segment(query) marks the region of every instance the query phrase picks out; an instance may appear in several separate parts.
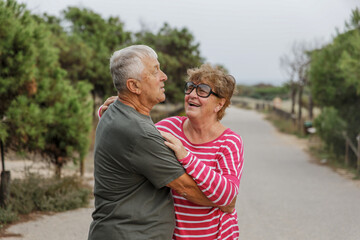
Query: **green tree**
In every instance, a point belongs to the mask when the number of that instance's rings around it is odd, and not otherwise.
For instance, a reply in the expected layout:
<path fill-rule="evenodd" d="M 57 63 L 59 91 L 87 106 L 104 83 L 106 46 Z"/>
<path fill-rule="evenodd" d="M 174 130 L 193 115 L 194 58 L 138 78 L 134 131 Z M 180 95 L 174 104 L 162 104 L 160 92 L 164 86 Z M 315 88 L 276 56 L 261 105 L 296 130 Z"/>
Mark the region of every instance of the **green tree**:
<path fill-rule="evenodd" d="M 69 36 L 68 43 L 61 48 L 62 52 L 61 55 L 63 60 L 61 60 L 62 65 L 68 72 L 70 77 L 73 81 L 86 80 L 94 86 L 92 92 L 94 99 L 97 95 L 102 98 L 106 95 L 112 95 L 116 92 L 113 86 L 109 69 L 109 60 L 112 53 L 131 41 L 131 33 L 124 30 L 124 25 L 118 17 L 110 17 L 107 19 L 102 18 L 100 15 L 88 9 L 82 9 L 75 7 L 70 7 L 63 11 L 63 15 L 62 22 L 66 23 L 70 23 L 69 29 L 66 29 Z"/>
<path fill-rule="evenodd" d="M 352 28 L 343 33 L 338 33 L 331 43 L 321 49 L 312 52 L 311 59 L 312 57 L 309 74 L 312 83 L 311 88 L 315 100 L 320 107 L 333 107 L 336 111 L 332 115 L 337 114 L 338 119 L 343 119 L 346 123 L 346 133 L 351 139 L 355 139 L 360 132 L 360 72 L 359 68 L 360 50 L 360 30 L 359 25 L 352 25 Z M 358 23 L 359 9 L 353 11 L 351 22 Z M 337 151 L 344 153 L 344 142 L 342 142 Z"/>
<path fill-rule="evenodd" d="M 339 60 L 338 65 L 343 77 L 344 77 L 346 86 L 351 86 L 355 87 L 358 95 L 360 95 L 360 30 L 358 31 L 353 31 L 348 37 L 349 44 L 351 47 L 351 49 L 346 49 L 342 52 L 341 57 Z"/>
<path fill-rule="evenodd" d="M 12 0 L 4 1 L 0 0 L 0 34 L 1 38 L 0 47 L 0 116 L 2 120 L 0 127 L 1 139 L 6 142 L 6 146 L 19 152 L 32 152 L 39 153 L 56 165 L 58 175 L 62 165 L 68 160 L 76 160 L 83 157 L 87 151 L 89 140 L 88 136 L 91 125 L 91 109 L 91 99 L 88 94 L 91 89 L 91 85 L 85 83 L 73 84 L 66 80 L 66 71 L 61 68 L 58 62 L 58 50 L 55 48 L 49 26 L 39 21 L 39 17 L 31 15 L 24 4 L 19 4 Z"/>
<path fill-rule="evenodd" d="M 87 81 L 88 73 L 92 65 L 91 61 L 88 59 L 93 59 L 95 52 L 88 44 L 81 39 L 81 37 L 75 34 L 69 34 L 62 26 L 62 19 L 52 16 L 44 14 L 44 16 L 38 20 L 41 22 L 45 22 L 49 28 L 51 30 L 52 34 L 51 38 L 59 52 L 59 62 L 61 66 L 67 73 L 67 78 L 71 80 L 72 83 L 76 83 L 80 81 Z"/>

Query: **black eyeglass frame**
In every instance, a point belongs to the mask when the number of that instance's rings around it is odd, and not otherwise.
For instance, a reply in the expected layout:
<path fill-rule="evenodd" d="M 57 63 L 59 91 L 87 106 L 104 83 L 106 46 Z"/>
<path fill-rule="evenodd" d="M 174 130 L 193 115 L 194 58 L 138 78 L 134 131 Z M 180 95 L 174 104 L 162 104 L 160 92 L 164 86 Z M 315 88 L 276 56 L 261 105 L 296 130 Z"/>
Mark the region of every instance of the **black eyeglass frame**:
<path fill-rule="evenodd" d="M 184 87 L 184 91 L 185 95 L 187 95 L 191 94 L 191 93 L 195 88 L 196 90 L 197 97 L 198 96 L 202 98 L 207 98 L 212 94 L 217 97 L 220 98 L 220 97 L 217 93 L 213 92 L 211 87 L 208 85 L 203 83 L 196 85 L 195 83 L 191 82 L 187 82 Z M 199 86 L 205 86 L 209 88 L 210 90 L 210 91 L 207 96 L 200 96 L 198 92 Z M 194 87 L 193 88 L 190 92 L 186 92 L 186 90 L 191 86 L 187 86 L 190 84 Z"/>

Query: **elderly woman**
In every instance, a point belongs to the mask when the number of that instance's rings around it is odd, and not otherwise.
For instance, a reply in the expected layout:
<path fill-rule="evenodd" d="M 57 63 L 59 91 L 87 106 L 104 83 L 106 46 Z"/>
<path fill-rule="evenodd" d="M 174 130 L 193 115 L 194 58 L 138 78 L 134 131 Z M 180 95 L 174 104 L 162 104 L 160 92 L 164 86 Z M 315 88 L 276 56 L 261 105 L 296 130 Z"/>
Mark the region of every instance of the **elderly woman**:
<path fill-rule="evenodd" d="M 235 81 L 233 77 L 207 63 L 198 68 L 188 70 L 188 80 L 185 85 L 185 107 L 186 117 L 171 117 L 158 122 L 156 126 L 166 140 L 165 144 L 174 151 L 176 156 L 186 171 L 195 181 L 204 194 L 215 204 L 219 206 L 227 206 L 235 199 L 238 193 L 240 180 L 243 168 L 243 143 L 241 137 L 230 129 L 221 124 L 220 120 L 222 119 L 229 104 L 235 87 Z M 176 226 L 173 239 L 238 239 L 239 232 L 236 209 L 231 213 L 225 213 L 220 208 L 200 206 L 189 201 L 174 191 L 173 192 L 176 220 Z"/>

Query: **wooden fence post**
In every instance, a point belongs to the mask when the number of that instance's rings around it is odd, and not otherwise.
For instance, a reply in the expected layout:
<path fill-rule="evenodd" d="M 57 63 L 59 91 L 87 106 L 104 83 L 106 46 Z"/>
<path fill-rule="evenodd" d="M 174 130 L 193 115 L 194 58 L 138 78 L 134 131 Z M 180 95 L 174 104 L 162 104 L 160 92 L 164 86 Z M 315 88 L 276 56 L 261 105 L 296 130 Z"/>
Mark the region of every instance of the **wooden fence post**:
<path fill-rule="evenodd" d="M 0 140 L 1 155 L 2 167 L 1 175 L 0 192 L 0 206 L 4 208 L 5 207 L 6 207 L 10 190 L 10 171 L 5 171 L 5 165 L 4 160 L 5 162 L 4 155 L 4 145 L 2 141 Z"/>
<path fill-rule="evenodd" d="M 357 151 L 357 172 L 360 176 L 360 132 L 357 137 L 358 144 L 357 148 L 358 146 Z"/>
<path fill-rule="evenodd" d="M 354 153 L 357 158 L 357 165 L 356 167 L 357 173 L 360 177 L 360 132 L 356 138 L 357 142 L 358 142 L 357 147 L 346 134 L 344 131 L 343 133 L 342 133 L 346 142 L 345 157 L 345 162 L 348 167 L 349 163 L 349 156 L 348 152 L 349 146 Z"/>
<path fill-rule="evenodd" d="M 349 158 L 348 160 L 349 156 L 349 145 L 347 139 L 345 139 L 346 144 L 345 145 L 345 164 L 347 168 L 349 165 Z"/>
<path fill-rule="evenodd" d="M 81 166 L 79 168 L 80 172 L 80 176 L 83 177 L 84 175 L 85 162 L 85 158 L 83 158 L 82 160 L 81 158 L 79 165 Z"/>
<path fill-rule="evenodd" d="M 349 144 L 347 136 L 345 131 L 342 131 L 342 134 L 345 140 L 345 166 L 348 167 L 349 165 Z"/>
<path fill-rule="evenodd" d="M 5 165 L 4 150 L 4 145 L 2 140 L 0 140 L 1 156 L 2 167 L 2 171 L 5 171 Z"/>

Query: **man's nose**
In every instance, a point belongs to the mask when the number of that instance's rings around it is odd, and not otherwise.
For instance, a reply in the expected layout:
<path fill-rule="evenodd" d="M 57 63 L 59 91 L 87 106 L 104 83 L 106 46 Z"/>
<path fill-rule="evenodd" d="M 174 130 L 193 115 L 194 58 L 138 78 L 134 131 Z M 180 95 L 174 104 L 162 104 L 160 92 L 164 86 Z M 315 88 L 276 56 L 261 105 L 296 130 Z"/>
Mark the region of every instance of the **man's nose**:
<path fill-rule="evenodd" d="M 160 70 L 162 75 L 161 78 L 162 81 L 167 81 L 168 78 L 166 74 L 161 70 Z"/>

